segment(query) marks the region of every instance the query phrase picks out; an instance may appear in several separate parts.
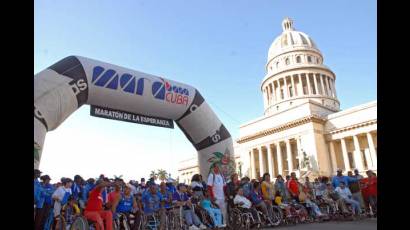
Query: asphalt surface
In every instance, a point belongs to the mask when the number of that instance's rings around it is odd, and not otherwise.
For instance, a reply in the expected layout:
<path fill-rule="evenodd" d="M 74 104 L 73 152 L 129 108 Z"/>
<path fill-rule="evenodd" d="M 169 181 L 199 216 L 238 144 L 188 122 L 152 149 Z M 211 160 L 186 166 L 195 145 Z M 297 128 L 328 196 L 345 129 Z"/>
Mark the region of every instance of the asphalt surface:
<path fill-rule="evenodd" d="M 318 223 L 304 224 L 299 224 L 291 226 L 283 226 L 272 228 L 268 228 L 270 229 L 283 230 L 377 230 L 377 219 L 373 218 L 369 218 L 371 219 L 358 220 L 354 221 L 334 221 Z"/>

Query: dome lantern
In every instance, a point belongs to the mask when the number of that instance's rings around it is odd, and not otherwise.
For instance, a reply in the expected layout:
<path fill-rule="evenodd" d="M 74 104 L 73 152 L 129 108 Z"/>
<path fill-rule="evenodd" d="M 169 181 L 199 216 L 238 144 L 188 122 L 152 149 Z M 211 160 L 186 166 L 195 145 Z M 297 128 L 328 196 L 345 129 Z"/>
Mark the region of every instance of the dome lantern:
<path fill-rule="evenodd" d="M 288 17 L 287 17 L 282 21 L 282 25 L 283 31 L 294 30 L 293 25 L 293 20 Z"/>

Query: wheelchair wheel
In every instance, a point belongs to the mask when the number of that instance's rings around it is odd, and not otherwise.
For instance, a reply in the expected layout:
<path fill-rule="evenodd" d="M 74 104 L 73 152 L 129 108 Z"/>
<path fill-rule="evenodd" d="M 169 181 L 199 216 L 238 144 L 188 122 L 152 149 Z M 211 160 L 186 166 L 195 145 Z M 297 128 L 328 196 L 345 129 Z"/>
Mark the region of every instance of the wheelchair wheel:
<path fill-rule="evenodd" d="M 271 221 L 273 226 L 279 226 L 281 224 L 282 220 L 283 213 L 282 212 L 280 208 L 276 206 L 272 206 L 272 216 Z"/>
<path fill-rule="evenodd" d="M 242 223 L 241 212 L 237 209 L 232 209 L 232 212 L 230 216 L 229 214 L 229 226 L 233 229 L 240 229 L 242 225 Z"/>
<path fill-rule="evenodd" d="M 70 227 L 70 230 L 89 230 L 90 228 L 88 222 L 85 218 L 86 217 L 80 216 L 76 216 L 78 217 L 75 217 Z"/>

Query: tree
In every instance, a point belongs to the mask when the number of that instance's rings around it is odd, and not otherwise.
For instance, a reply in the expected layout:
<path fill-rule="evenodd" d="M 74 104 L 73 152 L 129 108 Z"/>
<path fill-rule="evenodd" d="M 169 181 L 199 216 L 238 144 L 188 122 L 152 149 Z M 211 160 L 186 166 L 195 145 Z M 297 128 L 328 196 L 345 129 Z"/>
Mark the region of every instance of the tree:
<path fill-rule="evenodd" d="M 159 179 L 163 182 L 168 178 L 168 172 L 167 174 L 166 170 L 160 169 L 158 169 L 157 174 Z"/>
<path fill-rule="evenodd" d="M 149 176 L 150 178 L 154 178 L 157 177 L 158 174 L 154 171 L 156 170 L 152 170 Z"/>

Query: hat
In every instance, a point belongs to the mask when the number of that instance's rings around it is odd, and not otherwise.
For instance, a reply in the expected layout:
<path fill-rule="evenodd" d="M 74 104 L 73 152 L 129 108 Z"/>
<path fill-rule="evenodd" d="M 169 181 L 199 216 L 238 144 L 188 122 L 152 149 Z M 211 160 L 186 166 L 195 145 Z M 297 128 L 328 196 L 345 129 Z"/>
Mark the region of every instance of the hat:
<path fill-rule="evenodd" d="M 51 180 L 52 179 L 48 176 L 50 175 L 44 175 L 39 178 L 43 181 L 47 180 Z"/>
<path fill-rule="evenodd" d="M 34 169 L 34 174 L 41 174 L 42 172 L 38 169 Z"/>
<path fill-rule="evenodd" d="M 172 178 L 169 178 L 165 181 L 168 183 L 173 183 L 176 181 Z"/>

